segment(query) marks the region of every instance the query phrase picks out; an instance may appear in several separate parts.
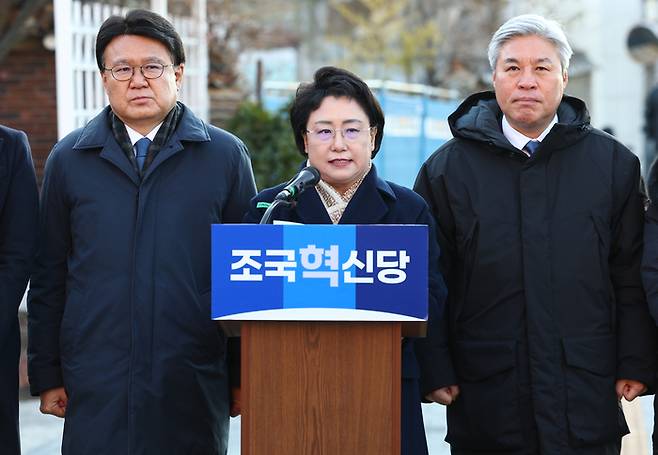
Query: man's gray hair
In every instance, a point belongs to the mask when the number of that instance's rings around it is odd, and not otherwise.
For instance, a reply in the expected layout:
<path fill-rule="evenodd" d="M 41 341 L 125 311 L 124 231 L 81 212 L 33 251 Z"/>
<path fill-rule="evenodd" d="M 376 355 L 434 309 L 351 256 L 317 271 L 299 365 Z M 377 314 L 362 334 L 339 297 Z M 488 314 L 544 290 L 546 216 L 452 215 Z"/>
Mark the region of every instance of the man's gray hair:
<path fill-rule="evenodd" d="M 493 35 L 488 48 L 488 58 L 492 71 L 494 71 L 502 46 L 513 38 L 527 36 L 537 36 L 545 39 L 554 45 L 558 53 L 563 73 L 567 71 L 570 59 L 573 53 L 572 49 L 560 24 L 554 20 L 550 20 L 538 15 L 528 14 L 514 17 L 506 21 Z"/>

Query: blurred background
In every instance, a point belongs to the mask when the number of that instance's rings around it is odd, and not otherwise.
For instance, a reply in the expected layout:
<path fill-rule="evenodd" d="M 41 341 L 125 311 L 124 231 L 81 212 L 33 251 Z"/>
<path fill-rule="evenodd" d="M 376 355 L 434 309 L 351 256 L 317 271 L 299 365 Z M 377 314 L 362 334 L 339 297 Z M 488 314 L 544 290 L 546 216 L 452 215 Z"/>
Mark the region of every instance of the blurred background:
<path fill-rule="evenodd" d="M 658 0 L 583 0 L 576 2 L 547 0 L 103 0 L 0 0 L 0 124 L 27 131 L 39 180 L 48 154 L 54 142 L 93 117 L 106 103 L 95 60 L 94 45 L 96 31 L 105 18 L 131 8 L 149 8 L 172 19 L 186 46 L 187 62 L 181 100 L 203 118 L 240 136 L 250 149 L 259 190 L 290 178 L 300 162 L 289 127 L 286 108 L 300 81 L 310 80 L 317 67 L 330 64 L 347 68 L 368 80 L 387 114 L 383 146 L 375 161 L 382 177 L 410 187 L 422 162 L 438 147 L 451 137 L 446 118 L 469 93 L 489 89 L 491 76 L 485 50 L 492 33 L 509 17 L 522 13 L 538 13 L 562 22 L 574 50 L 566 92 L 587 101 L 594 126 L 608 130 L 640 157 L 644 173 L 655 156 L 658 129 L 658 98 L 656 64 L 658 57 Z M 28 399 L 25 355 L 21 363 L 23 436 L 26 454 L 57 453 L 62 422 L 35 414 L 35 400 Z M 650 398 L 636 405 L 637 445 L 625 447 L 625 454 L 649 453 L 647 442 L 652 422 Z M 434 408 L 429 411 L 433 443 L 432 454 L 445 453 L 443 412 Z M 25 327 L 25 305 L 20 314 Z"/>

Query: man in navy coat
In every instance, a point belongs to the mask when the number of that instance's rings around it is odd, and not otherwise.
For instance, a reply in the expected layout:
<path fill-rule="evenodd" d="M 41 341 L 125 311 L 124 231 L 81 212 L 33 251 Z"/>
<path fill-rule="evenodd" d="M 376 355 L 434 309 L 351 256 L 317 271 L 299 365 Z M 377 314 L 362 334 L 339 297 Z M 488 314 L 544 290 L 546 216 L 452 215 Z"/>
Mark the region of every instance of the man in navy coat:
<path fill-rule="evenodd" d="M 176 99 L 183 77 L 185 56 L 181 39 L 169 22 L 150 11 L 133 10 L 124 17 L 112 16 L 100 27 L 96 43 L 97 62 L 110 105 L 85 126 L 59 141 L 49 156 L 44 179 L 40 225 L 40 245 L 29 298 L 29 371 L 32 393 L 40 395 L 42 412 L 65 418 L 62 451 L 63 455 L 223 454 L 227 451 L 229 400 L 226 336 L 210 318 L 210 224 L 240 221 L 256 189 L 245 145 L 235 136 L 203 122 Z"/>
<path fill-rule="evenodd" d="M 20 333 L 17 311 L 28 281 L 36 242 L 38 210 L 38 190 L 28 141 L 24 133 L 0 125 L 0 318 L 0 445 L 3 454 L 11 455 L 20 453 L 18 422 L 18 368 L 20 348 Z"/>

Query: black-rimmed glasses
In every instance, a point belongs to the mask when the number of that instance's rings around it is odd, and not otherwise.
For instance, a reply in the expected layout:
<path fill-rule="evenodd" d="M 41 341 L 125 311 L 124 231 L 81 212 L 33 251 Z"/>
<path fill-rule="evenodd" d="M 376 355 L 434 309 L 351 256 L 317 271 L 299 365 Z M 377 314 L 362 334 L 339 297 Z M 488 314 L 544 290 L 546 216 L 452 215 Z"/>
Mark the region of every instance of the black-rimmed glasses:
<path fill-rule="evenodd" d="M 104 71 L 110 71 L 113 77 L 118 81 L 128 81 L 133 77 L 135 69 L 139 68 L 144 78 L 149 79 L 156 79 L 162 76 L 166 67 L 174 67 L 178 65 L 165 65 L 158 63 L 148 63 L 140 66 L 119 65 L 109 68 L 103 68 Z"/>

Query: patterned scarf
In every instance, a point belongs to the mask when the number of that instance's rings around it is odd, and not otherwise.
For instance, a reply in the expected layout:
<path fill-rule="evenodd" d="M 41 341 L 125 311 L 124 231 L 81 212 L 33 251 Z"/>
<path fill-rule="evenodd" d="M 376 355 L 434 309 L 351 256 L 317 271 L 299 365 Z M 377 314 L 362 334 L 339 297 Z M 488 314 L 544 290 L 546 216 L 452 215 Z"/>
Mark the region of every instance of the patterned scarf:
<path fill-rule="evenodd" d="M 178 101 L 167 115 L 149 147 L 147 156 L 141 174 L 138 168 L 135 156 L 133 145 L 124 123 L 111 111 L 109 115 L 111 128 L 115 138 L 131 163 L 136 173 L 143 177 L 148 167 L 152 162 L 156 155 L 165 144 L 173 133 L 178 125 L 183 108 Z"/>
<path fill-rule="evenodd" d="M 333 224 L 338 224 L 343 214 L 349 203 L 371 168 L 371 163 L 369 163 L 368 168 L 362 176 L 358 179 L 342 194 L 329 184 L 322 180 L 320 180 L 315 188 L 321 199 Z"/>

